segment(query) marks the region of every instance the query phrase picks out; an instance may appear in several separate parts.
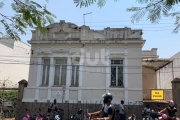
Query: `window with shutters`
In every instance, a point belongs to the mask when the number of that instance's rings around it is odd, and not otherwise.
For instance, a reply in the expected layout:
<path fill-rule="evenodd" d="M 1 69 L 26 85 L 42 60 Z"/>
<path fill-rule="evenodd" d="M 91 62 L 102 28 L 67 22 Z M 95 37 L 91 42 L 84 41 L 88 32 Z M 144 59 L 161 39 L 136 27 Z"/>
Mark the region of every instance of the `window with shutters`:
<path fill-rule="evenodd" d="M 67 67 L 67 58 L 58 58 L 60 59 L 55 59 L 55 68 L 54 81 L 54 85 L 66 85 L 66 81 Z"/>
<path fill-rule="evenodd" d="M 79 83 L 79 63 L 80 59 L 78 58 L 73 58 L 72 61 L 72 66 L 71 79 L 71 86 L 78 86 L 79 85 L 78 81 Z"/>
<path fill-rule="evenodd" d="M 124 86 L 123 79 L 123 60 L 111 60 L 111 86 L 119 86 L 123 87 Z"/>
<path fill-rule="evenodd" d="M 50 59 L 43 59 L 43 67 L 42 80 L 42 85 L 48 85 L 49 84 L 49 80 L 50 66 Z"/>

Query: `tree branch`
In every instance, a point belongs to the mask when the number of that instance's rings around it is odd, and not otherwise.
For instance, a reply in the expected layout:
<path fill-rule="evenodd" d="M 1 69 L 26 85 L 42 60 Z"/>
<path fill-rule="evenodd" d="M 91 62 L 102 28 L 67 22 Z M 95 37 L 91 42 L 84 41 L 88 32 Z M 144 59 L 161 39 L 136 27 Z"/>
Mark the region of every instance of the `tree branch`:
<path fill-rule="evenodd" d="M 14 22 L 14 21 L 1 13 L 0 14 L 3 18 L 5 18 L 13 22 Z"/>
<path fill-rule="evenodd" d="M 165 0 L 161 0 L 149 6 L 144 7 L 138 10 L 146 9 L 150 7 L 158 4 L 164 1 Z"/>

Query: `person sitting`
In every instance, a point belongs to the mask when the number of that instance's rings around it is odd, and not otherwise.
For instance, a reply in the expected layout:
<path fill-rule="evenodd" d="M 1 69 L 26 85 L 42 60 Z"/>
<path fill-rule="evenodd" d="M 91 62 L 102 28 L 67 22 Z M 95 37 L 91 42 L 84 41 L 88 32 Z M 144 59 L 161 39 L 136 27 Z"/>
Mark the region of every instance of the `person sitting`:
<path fill-rule="evenodd" d="M 98 112 L 88 113 L 89 117 L 90 116 L 101 114 L 103 113 L 103 114 L 102 118 L 94 118 L 94 120 L 114 120 L 115 111 L 115 107 L 114 106 L 111 102 L 113 98 L 112 94 L 110 93 L 105 93 L 107 94 L 103 94 L 102 97 L 104 98 L 103 103 L 104 101 L 104 105 L 101 107 L 103 107 L 102 110 L 96 111 Z"/>
<path fill-rule="evenodd" d="M 150 115 L 151 110 L 150 109 L 150 105 L 146 105 L 146 107 L 145 107 L 143 112 L 145 117 L 147 118 L 151 118 Z"/>

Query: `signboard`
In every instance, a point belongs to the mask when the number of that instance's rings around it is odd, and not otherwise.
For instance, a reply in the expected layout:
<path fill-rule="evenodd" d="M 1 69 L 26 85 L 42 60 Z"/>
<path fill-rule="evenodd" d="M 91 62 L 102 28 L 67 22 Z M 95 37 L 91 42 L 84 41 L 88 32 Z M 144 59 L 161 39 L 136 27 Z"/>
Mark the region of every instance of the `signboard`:
<path fill-rule="evenodd" d="M 4 106 L 12 106 L 12 102 L 4 102 Z"/>
<path fill-rule="evenodd" d="M 151 100 L 164 100 L 164 90 L 151 90 Z"/>

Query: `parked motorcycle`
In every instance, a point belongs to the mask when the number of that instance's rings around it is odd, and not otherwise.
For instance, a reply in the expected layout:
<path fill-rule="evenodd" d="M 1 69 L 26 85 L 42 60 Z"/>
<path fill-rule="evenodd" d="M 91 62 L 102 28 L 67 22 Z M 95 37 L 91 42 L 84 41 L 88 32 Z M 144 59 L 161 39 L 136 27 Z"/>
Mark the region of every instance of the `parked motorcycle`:
<path fill-rule="evenodd" d="M 46 115 L 47 116 L 43 119 L 46 120 L 51 120 L 51 118 L 52 118 L 50 114 Z"/>
<path fill-rule="evenodd" d="M 41 118 L 39 111 L 38 113 L 37 111 L 35 120 L 43 120 L 42 116 Z"/>
<path fill-rule="evenodd" d="M 81 120 L 79 116 L 77 116 L 83 113 L 82 112 L 82 110 L 80 108 L 77 112 L 77 113 L 76 115 L 76 110 L 73 114 L 72 116 L 71 114 L 71 120 Z M 78 115 L 77 115 L 77 114 L 78 114 Z"/>
<path fill-rule="evenodd" d="M 31 118 L 30 114 L 27 112 L 28 110 L 29 109 L 25 109 L 26 113 L 24 117 L 23 116 L 23 120 L 30 120 Z"/>
<path fill-rule="evenodd" d="M 38 113 L 38 117 L 37 115 L 36 120 L 45 120 L 46 116 L 46 115 L 42 113 L 41 109 L 39 107 L 39 112 L 36 113 Z"/>
<path fill-rule="evenodd" d="M 57 111 L 54 111 L 55 116 L 54 114 L 54 120 L 61 120 L 61 117 Z"/>
<path fill-rule="evenodd" d="M 135 114 L 133 114 L 127 118 L 129 119 L 127 120 L 136 120 L 136 118 Z"/>

